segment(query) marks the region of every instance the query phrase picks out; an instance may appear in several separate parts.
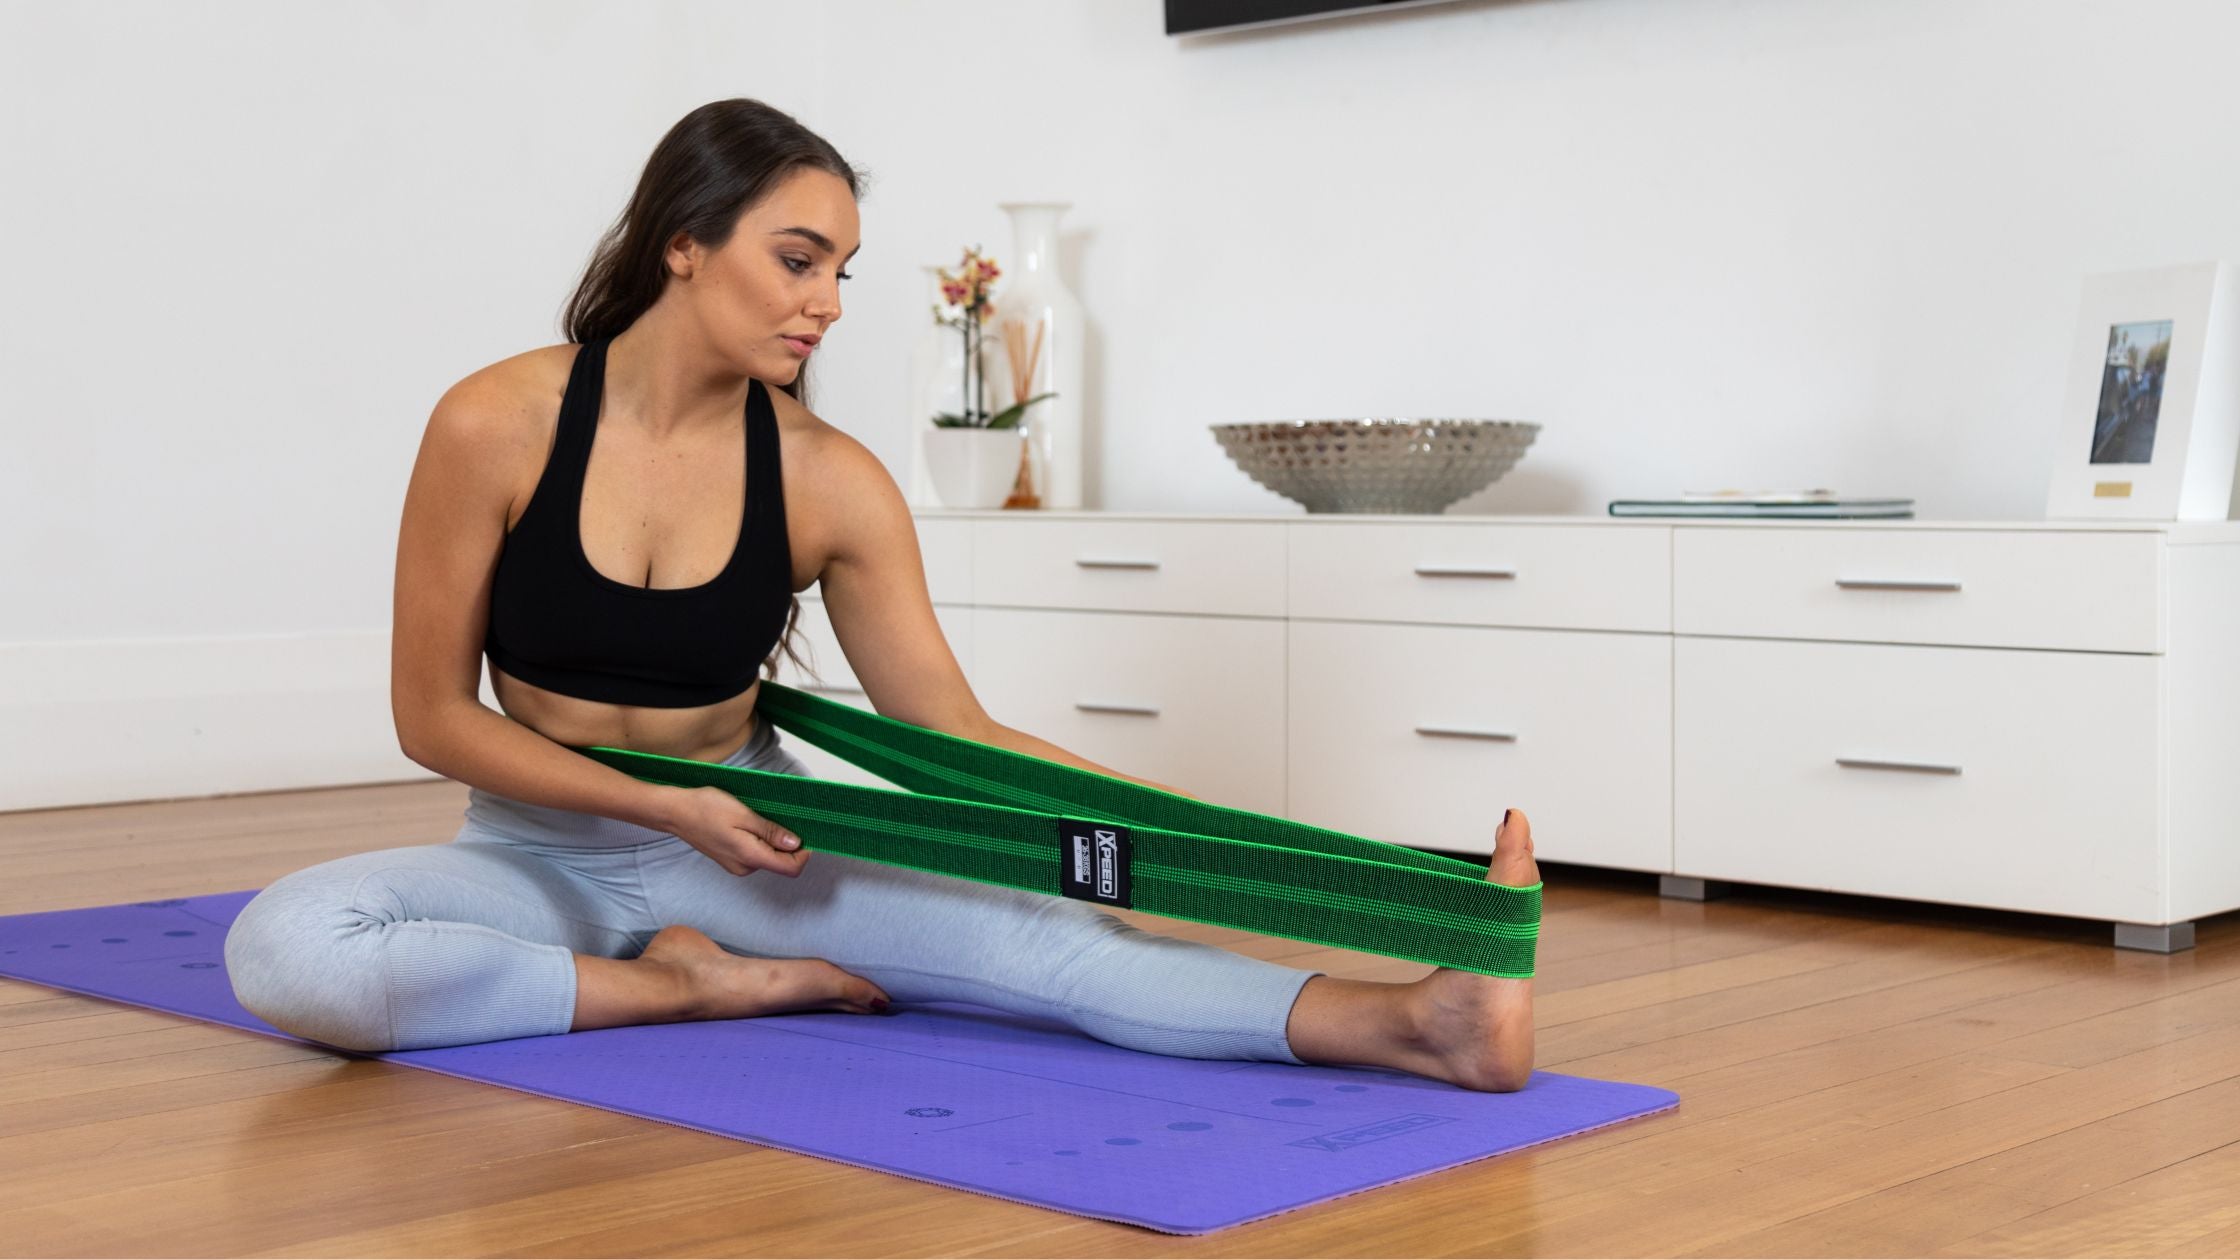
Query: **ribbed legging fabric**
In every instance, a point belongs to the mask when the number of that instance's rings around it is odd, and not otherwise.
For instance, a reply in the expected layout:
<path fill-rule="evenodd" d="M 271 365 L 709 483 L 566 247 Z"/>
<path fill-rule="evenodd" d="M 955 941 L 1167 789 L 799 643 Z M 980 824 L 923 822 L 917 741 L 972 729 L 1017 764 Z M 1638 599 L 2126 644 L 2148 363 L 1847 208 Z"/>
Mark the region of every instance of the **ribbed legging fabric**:
<path fill-rule="evenodd" d="M 820 958 L 875 982 L 898 1004 L 954 1000 L 1059 1021 L 1112 1044 L 1181 1057 L 1297 1062 L 1284 1037 L 1290 1009 L 1311 973 L 1139 930 L 1088 904 L 817 852 L 797 879 L 762 871 L 737 878 L 673 835 L 598 816 L 542 807 L 472 790 L 463 826 L 451 843 L 362 853 L 298 871 L 276 881 L 245 906 L 226 940 L 226 963 L 237 997 L 247 1009 L 284 1031 L 353 1051 L 416 1049 L 567 1032 L 573 1019 L 576 954 L 633 958 L 664 925 L 689 924 L 737 955 L 769 958 Z M 806 776 L 770 723 L 757 721 L 755 735 L 725 763 Z"/>

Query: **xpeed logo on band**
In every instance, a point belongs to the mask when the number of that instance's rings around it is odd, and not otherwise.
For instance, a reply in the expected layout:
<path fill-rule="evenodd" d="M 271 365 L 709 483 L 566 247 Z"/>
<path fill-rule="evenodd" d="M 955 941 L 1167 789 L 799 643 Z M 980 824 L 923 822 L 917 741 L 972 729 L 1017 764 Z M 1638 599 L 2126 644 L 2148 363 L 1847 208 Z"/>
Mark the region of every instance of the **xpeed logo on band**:
<path fill-rule="evenodd" d="M 1370 1124 L 1294 1141 L 1288 1145 L 1334 1152 L 1340 1152 L 1383 1139 L 1416 1132 L 1450 1122 L 1452 1118 L 1421 1114 L 1409 1114 Z"/>
<path fill-rule="evenodd" d="M 1065 896 L 1128 908 L 1132 903 L 1130 872 L 1132 835 L 1129 829 L 1111 824 L 1060 820 L 1065 865 L 1060 890 Z"/>
<path fill-rule="evenodd" d="M 1116 833 L 1107 829 L 1097 829 L 1094 839 L 1096 885 L 1098 896 L 1106 898 L 1117 898 L 1119 887 L 1119 847 Z"/>

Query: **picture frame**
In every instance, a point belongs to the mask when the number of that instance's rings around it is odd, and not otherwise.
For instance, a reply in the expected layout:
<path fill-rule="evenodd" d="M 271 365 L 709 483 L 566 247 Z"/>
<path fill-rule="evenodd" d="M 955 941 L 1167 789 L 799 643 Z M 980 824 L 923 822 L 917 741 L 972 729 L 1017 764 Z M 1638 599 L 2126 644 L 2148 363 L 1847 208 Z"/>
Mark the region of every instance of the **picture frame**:
<path fill-rule="evenodd" d="M 2235 459 L 2240 459 L 2240 269 L 2220 261 L 2090 277 L 2084 283 L 2047 502 L 2048 519 L 2222 520 L 2240 515 L 2234 496 Z"/>

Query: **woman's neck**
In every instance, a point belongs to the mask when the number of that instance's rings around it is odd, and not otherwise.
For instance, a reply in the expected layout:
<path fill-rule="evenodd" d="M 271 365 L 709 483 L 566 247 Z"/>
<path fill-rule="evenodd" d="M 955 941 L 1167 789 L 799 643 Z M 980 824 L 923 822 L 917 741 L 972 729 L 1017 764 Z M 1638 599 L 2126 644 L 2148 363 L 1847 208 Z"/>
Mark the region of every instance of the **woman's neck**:
<path fill-rule="evenodd" d="M 606 418 L 644 429 L 659 438 L 731 428 L 741 423 L 751 378 L 726 365 L 710 349 L 702 331 L 673 308 L 659 302 L 610 343 L 606 366 Z"/>

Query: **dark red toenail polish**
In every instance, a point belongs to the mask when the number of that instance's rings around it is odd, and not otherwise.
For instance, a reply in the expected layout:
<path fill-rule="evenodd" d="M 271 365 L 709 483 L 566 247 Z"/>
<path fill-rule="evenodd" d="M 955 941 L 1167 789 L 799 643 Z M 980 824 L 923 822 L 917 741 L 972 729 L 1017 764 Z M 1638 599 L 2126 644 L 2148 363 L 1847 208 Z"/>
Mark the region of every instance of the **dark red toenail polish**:
<path fill-rule="evenodd" d="M 871 1000 L 870 1007 L 876 1013 L 885 1013 L 889 1008 L 890 1002 L 884 998 L 880 998 Z"/>
<path fill-rule="evenodd" d="M 1513 810 L 1505 809 L 1501 825 L 1505 827 L 1509 820 Z"/>

